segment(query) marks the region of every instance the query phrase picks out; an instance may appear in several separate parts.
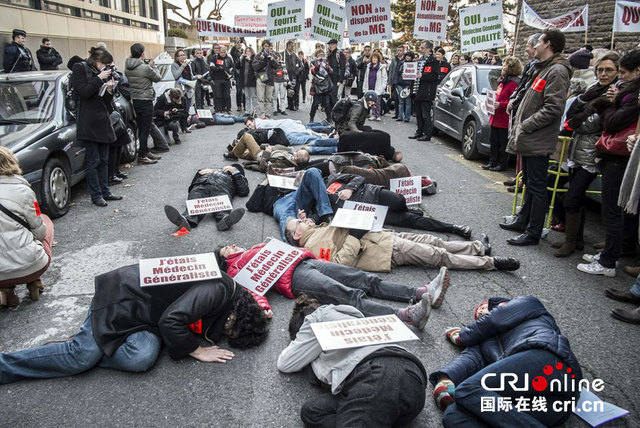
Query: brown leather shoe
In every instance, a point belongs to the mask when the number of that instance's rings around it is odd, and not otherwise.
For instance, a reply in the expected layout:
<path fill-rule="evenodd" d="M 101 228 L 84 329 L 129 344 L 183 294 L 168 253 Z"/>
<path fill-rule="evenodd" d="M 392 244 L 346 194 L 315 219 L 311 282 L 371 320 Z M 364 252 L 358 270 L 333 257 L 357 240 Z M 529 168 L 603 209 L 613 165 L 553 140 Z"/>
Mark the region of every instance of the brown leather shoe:
<path fill-rule="evenodd" d="M 137 162 L 138 165 L 142 165 L 155 164 L 157 163 L 157 160 L 153 160 L 148 157 L 138 157 Z"/>
<path fill-rule="evenodd" d="M 640 266 L 625 266 L 624 268 L 624 272 L 633 277 L 636 278 L 640 275 Z"/>
<path fill-rule="evenodd" d="M 15 287 L 0 289 L 0 306 L 6 306 L 11 309 L 14 309 L 18 307 L 20 302 L 19 298 L 15 292 Z"/>
<path fill-rule="evenodd" d="M 31 300 L 35 301 L 39 301 L 40 294 L 45 288 L 42 282 L 38 278 L 38 280 L 28 283 L 27 286 Z"/>
<path fill-rule="evenodd" d="M 156 160 L 156 161 L 161 159 L 163 157 L 156 155 L 150 151 L 149 150 L 146 157 L 152 160 Z"/>
<path fill-rule="evenodd" d="M 619 309 L 619 308 L 612 309 L 611 316 L 615 318 L 624 322 L 635 324 L 640 324 L 640 307 L 632 310 Z"/>
<path fill-rule="evenodd" d="M 622 290 L 610 287 L 605 289 L 605 294 L 608 298 L 619 301 L 629 303 L 640 304 L 640 297 L 633 294 L 627 290 Z"/>

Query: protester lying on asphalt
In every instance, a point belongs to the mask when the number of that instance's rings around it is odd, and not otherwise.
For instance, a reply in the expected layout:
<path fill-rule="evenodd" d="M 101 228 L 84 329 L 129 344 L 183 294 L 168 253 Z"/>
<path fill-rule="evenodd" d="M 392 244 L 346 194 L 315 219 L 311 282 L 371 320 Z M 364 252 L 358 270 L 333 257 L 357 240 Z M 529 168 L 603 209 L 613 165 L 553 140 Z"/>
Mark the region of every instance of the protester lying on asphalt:
<path fill-rule="evenodd" d="M 243 167 L 238 164 L 224 166 L 220 171 L 208 168 L 199 170 L 194 177 L 189 187 L 187 200 L 192 200 L 227 195 L 232 202 L 234 195 L 243 197 L 249 194 L 248 182 L 245 176 Z M 164 210 L 168 219 L 180 229 L 185 228 L 190 231 L 192 227 L 197 227 L 207 214 L 189 215 L 186 209 L 182 215 L 177 209 L 170 205 L 165 205 Z M 220 211 L 211 213 L 217 223 L 217 229 L 221 231 L 227 230 L 240 221 L 244 214 L 244 208 L 235 208 L 231 210 Z"/>
<path fill-rule="evenodd" d="M 281 129 L 284 133 L 289 145 L 309 145 L 311 154 L 329 154 L 335 152 L 338 142 L 338 138 L 332 136 L 333 128 L 322 123 L 318 122 L 311 122 L 305 125 L 301 121 L 289 119 L 274 120 L 255 118 L 250 116 L 245 119 L 245 124 L 248 130 L 259 129 Z"/>
<path fill-rule="evenodd" d="M 490 257 L 491 249 L 488 237 L 484 235 L 480 241 L 445 241 L 428 234 L 397 233 L 392 231 L 370 232 L 333 227 L 327 224 L 316 225 L 313 220 L 301 213 L 297 218 L 290 217 L 287 221 L 285 233 L 287 241 L 292 245 L 303 247 L 319 258 L 323 253 L 328 260 L 347 266 L 353 266 L 366 271 L 375 272 L 390 272 L 392 267 L 406 265 L 420 265 L 430 267 L 446 266 L 451 269 L 476 270 L 504 270 L 511 271 L 519 269 L 519 262 L 516 258 Z"/>
<path fill-rule="evenodd" d="M 224 158 L 230 160 L 246 159 L 250 162 L 244 164 L 250 169 L 257 170 L 261 172 L 266 172 L 269 165 L 276 168 L 291 168 L 298 169 L 298 166 L 307 165 L 310 153 L 303 149 L 295 150 L 289 147 L 279 145 L 273 146 L 267 144 L 259 146 L 251 134 L 246 133 L 232 145 L 228 146 L 228 151 L 222 155 Z"/>
<path fill-rule="evenodd" d="M 448 270 L 444 267 L 433 280 L 421 287 L 415 289 L 406 285 L 384 280 L 377 276 L 352 267 L 347 267 L 317 259 L 308 251 L 304 251 L 273 285 L 273 289 L 285 297 L 293 299 L 304 293 L 310 297 L 318 300 L 323 304 L 352 305 L 367 316 L 396 314 L 405 324 L 424 330 L 432 308 L 440 308 L 450 281 Z M 229 245 L 221 248 L 217 253 L 219 266 L 233 278 L 266 244 L 262 243 L 254 246 L 247 250 L 235 245 Z M 410 303 L 406 308 L 399 310 L 371 300 L 367 297 Z M 257 302 L 268 317 L 274 316 L 267 298 L 252 293 Z"/>
<path fill-rule="evenodd" d="M 311 323 L 345 320 L 353 320 L 364 317 L 363 313 L 348 305 L 323 305 L 317 300 L 308 298 L 303 294 L 297 299 L 289 325 L 289 332 L 292 342 L 280 354 L 277 361 L 277 368 L 286 374 L 301 371 L 310 365 L 316 378 L 314 384 L 331 386 L 331 391 L 311 398 L 303 403 L 300 414 L 305 426 L 406 426 L 423 410 L 425 402 L 427 377 L 425 368 L 417 357 L 397 344 L 371 345 L 354 348 L 323 351 L 311 327 Z"/>
<path fill-rule="evenodd" d="M 202 362 L 224 362 L 235 357 L 232 352 L 215 346 L 203 347 L 197 334 L 214 344 L 227 335 L 229 345 L 242 349 L 256 346 L 264 341 L 268 332 L 267 318 L 250 294 L 224 273 L 221 279 L 210 279 L 174 284 L 169 287 L 140 287 L 140 272 L 137 263 L 95 277 L 95 294 L 86 318 L 79 332 L 69 339 L 48 344 L 32 349 L 0 354 L 0 385 L 27 378 L 50 378 L 76 375 L 97 366 L 123 371 L 140 372 L 148 370 L 156 363 L 162 343 L 166 344 L 170 356 L 175 359 L 190 356 Z"/>
<path fill-rule="evenodd" d="M 556 403 L 578 402 L 579 390 L 570 388 L 546 388 L 547 383 L 560 382 L 567 386 L 567 376 L 571 384 L 578 385 L 582 377 L 581 367 L 572 351 L 568 340 L 561 332 L 552 316 L 538 299 L 532 296 L 521 296 L 511 300 L 495 296 L 475 307 L 474 314 L 475 321 L 463 328 L 449 328 L 445 335 L 454 345 L 466 348 L 458 357 L 441 369 L 429 375 L 429 380 L 434 387 L 433 395 L 437 406 L 444 411 L 443 420 L 444 427 L 477 426 L 556 426 L 566 421 L 572 413 L 571 406 L 561 405 L 557 411 Z M 514 406 L 500 411 L 481 411 L 480 400 L 516 400 L 523 396 L 534 401 L 538 397 L 546 403 L 546 411 L 536 411 L 535 407 Z M 518 387 L 527 376 L 536 390 L 524 392 Z M 516 375 L 520 381 L 503 383 L 501 374 Z M 540 389 L 534 386 L 544 380 L 544 387 Z M 500 392 L 493 392 L 501 386 Z"/>

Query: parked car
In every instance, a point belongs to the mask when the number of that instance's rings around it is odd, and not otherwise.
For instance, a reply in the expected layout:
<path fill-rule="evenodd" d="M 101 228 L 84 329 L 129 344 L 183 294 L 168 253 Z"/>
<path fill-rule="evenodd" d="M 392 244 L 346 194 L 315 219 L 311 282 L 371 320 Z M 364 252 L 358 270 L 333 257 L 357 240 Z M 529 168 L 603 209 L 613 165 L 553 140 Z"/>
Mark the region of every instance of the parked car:
<path fill-rule="evenodd" d="M 24 176 L 29 182 L 37 197 L 42 210 L 54 219 L 67 213 L 69 208 L 71 188 L 85 177 L 85 148 L 82 141 L 76 139 L 76 123 L 67 94 L 70 71 L 36 71 L 0 75 L 0 145 L 7 147 L 16 155 Z M 115 105 L 127 124 L 127 130 L 133 141 L 122 154 L 126 161 L 134 160 L 137 153 L 136 135 L 132 106 L 126 98 L 116 93 L 114 100 Z"/>
<path fill-rule="evenodd" d="M 490 144 L 489 137 L 490 131 L 489 118 L 485 104 L 487 91 L 496 91 L 501 73 L 501 66 L 487 65 L 466 64 L 452 70 L 439 85 L 433 107 L 433 122 L 436 129 L 462 142 L 462 154 L 467 159 L 476 159 L 481 154 L 488 155 L 490 151 Z"/>

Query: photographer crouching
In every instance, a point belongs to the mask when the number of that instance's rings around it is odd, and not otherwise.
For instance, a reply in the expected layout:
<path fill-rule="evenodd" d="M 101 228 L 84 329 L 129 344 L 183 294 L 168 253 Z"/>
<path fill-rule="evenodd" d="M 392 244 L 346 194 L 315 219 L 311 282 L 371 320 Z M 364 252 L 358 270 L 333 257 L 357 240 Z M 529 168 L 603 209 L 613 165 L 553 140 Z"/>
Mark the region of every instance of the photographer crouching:
<path fill-rule="evenodd" d="M 108 206 L 106 201 L 113 200 L 121 200 L 123 196 L 117 196 L 111 193 L 108 186 L 108 165 L 109 145 L 116 140 L 116 135 L 110 120 L 111 104 L 116 83 L 112 75 L 113 67 L 113 58 L 110 52 L 101 47 L 91 47 L 87 60 L 75 63 L 72 69 L 71 83 L 78 95 L 79 103 L 77 110 L 77 138 L 85 145 L 86 179 L 93 204 L 102 207 Z"/>
<path fill-rule="evenodd" d="M 159 127 L 163 125 L 166 136 L 171 130 L 175 144 L 181 144 L 179 133 L 181 121 L 186 120 L 188 114 L 187 105 L 187 101 L 180 89 L 173 88 L 165 91 L 162 95 L 157 98 L 154 108 L 154 112 L 156 123 Z"/>

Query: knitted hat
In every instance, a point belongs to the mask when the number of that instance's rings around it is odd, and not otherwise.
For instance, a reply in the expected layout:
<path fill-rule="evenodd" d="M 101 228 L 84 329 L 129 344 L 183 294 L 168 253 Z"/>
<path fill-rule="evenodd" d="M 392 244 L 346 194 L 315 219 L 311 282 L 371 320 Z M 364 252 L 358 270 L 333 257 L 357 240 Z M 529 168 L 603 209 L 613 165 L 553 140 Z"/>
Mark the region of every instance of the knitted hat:
<path fill-rule="evenodd" d="M 572 67 L 579 69 L 588 69 L 590 64 L 590 60 L 594 58 L 592 53 L 585 49 L 580 49 L 569 56 L 569 61 Z"/>
<path fill-rule="evenodd" d="M 476 306 L 474 310 L 474 319 L 478 320 L 479 316 L 478 312 L 483 305 L 488 305 L 489 302 L 487 301 L 483 301 Z"/>
<path fill-rule="evenodd" d="M 14 29 L 12 33 L 12 39 L 18 36 L 22 36 L 26 37 L 27 35 L 27 34 L 24 30 L 18 29 Z"/>

